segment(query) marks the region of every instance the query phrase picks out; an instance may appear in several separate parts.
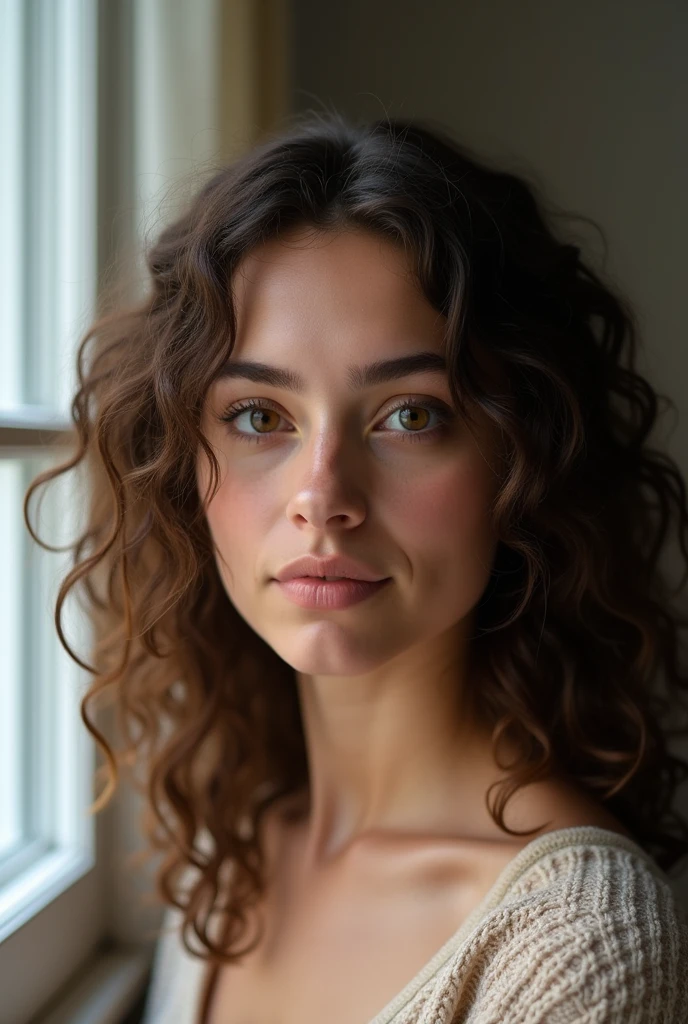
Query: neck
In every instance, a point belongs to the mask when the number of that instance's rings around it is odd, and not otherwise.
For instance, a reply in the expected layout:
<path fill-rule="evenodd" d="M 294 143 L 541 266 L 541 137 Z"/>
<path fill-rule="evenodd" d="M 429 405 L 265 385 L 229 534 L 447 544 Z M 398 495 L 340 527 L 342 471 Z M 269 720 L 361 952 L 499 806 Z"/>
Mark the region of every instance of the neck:
<path fill-rule="evenodd" d="M 310 782 L 306 858 L 313 865 L 331 860 L 362 840 L 386 835 L 451 834 L 492 822 L 484 805 L 484 788 L 498 773 L 492 759 L 489 733 L 478 729 L 468 710 L 467 687 L 476 683 L 467 677 L 466 659 L 457 655 L 456 632 L 433 639 L 404 654 L 403 661 L 389 662 L 382 668 L 352 677 L 296 674 L 305 732 Z"/>

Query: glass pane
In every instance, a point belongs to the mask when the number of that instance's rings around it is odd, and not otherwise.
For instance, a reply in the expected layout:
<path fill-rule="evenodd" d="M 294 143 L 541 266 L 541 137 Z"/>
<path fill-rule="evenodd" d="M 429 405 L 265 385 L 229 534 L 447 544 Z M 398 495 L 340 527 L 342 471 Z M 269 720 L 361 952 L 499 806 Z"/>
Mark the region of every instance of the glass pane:
<path fill-rule="evenodd" d="M 22 766 L 25 760 L 22 697 L 22 684 L 26 674 L 22 646 L 22 627 L 25 592 L 22 570 L 22 549 L 24 545 L 24 529 L 20 514 L 23 468 L 19 460 L 0 460 L 0 564 L 2 568 L 2 585 L 0 589 L 0 860 L 19 846 L 25 834 L 25 824 L 23 820 L 23 789 Z"/>
<path fill-rule="evenodd" d="M 2 0 L 0 11 L 0 137 L 3 141 L 0 182 L 0 409 L 13 409 L 20 405 L 41 406 L 68 419 L 70 399 L 75 385 L 75 349 L 95 310 L 96 241 L 94 207 L 97 150 L 95 143 L 95 66 L 92 49 L 85 45 L 93 12 L 77 0 L 31 0 Z"/>
<path fill-rule="evenodd" d="M 0 164 L 0 306 L 0 408 L 12 408 L 22 400 L 21 340 L 24 331 L 23 316 L 23 284 L 24 198 L 22 169 L 23 79 L 23 22 L 21 0 L 3 0 L 0 10 L 0 137 L 2 141 L 2 157 Z M 3 476 L 3 487 L 8 486 Z"/>
<path fill-rule="evenodd" d="M 59 643 L 53 618 L 58 587 L 70 564 L 70 552 L 48 552 L 35 543 L 25 527 L 22 504 L 30 480 L 63 455 L 47 454 L 40 456 L 0 459 L 0 565 L 3 573 L 0 588 L 0 880 L 11 855 L 34 841 L 52 844 L 61 801 L 73 796 L 64 792 L 65 780 L 60 778 L 62 767 L 55 756 L 61 741 L 55 730 L 61 727 L 60 709 L 65 705 L 65 685 L 70 695 L 69 713 L 78 719 L 78 693 L 74 681 L 71 660 Z M 61 478 L 36 492 L 31 501 L 30 518 L 40 537 L 52 545 L 64 545 L 72 536 L 75 524 L 75 479 Z M 76 621 L 68 599 L 62 619 L 69 639 L 73 641 Z"/>

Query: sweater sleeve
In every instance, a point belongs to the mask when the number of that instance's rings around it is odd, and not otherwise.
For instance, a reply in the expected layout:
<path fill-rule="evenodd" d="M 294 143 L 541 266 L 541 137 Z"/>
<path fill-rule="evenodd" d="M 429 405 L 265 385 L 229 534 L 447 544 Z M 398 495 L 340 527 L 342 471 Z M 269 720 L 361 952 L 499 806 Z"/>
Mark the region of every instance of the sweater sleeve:
<path fill-rule="evenodd" d="M 498 968 L 502 983 L 502 1012 L 498 1019 L 505 1024 L 688 1024 L 688 920 L 668 884 L 635 859 L 617 851 L 610 855 L 606 868 L 595 875 L 595 885 L 576 886 L 575 875 L 522 933 L 515 933 L 504 950 Z"/>

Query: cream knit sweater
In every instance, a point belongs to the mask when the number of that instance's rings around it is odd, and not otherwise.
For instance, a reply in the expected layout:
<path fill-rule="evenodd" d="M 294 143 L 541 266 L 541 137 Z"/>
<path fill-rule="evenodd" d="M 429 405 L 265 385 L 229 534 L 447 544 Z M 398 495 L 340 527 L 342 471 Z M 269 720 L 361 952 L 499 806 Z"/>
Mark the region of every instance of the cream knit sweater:
<path fill-rule="evenodd" d="M 609 830 L 593 826 L 577 826 L 552 831 L 530 841 L 503 870 L 479 906 L 426 965 L 368 1024 L 688 1024 L 688 916 L 677 902 L 667 876 L 635 842 Z M 208 964 L 188 954 L 177 933 L 181 912 L 170 907 L 164 917 L 165 934 L 159 938 L 143 1024 L 199 1024 L 201 991 Z"/>

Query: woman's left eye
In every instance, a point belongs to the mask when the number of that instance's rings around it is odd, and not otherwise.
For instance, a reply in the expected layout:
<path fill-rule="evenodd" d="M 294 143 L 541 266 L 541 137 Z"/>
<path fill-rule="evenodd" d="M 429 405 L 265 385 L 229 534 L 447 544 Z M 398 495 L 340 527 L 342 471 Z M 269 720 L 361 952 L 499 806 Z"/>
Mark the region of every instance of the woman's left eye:
<path fill-rule="evenodd" d="M 398 413 L 398 422 L 402 425 L 402 430 L 382 431 L 386 433 L 399 433 L 404 441 L 417 442 L 433 439 L 445 430 L 454 416 L 444 404 L 426 399 L 416 401 L 406 399 L 389 410 L 381 422 L 386 422 Z M 280 415 L 271 403 L 266 400 L 255 400 L 251 399 L 230 407 L 218 419 L 232 425 L 229 433 L 244 441 L 261 443 L 263 439 L 280 432 L 270 428 L 270 414 L 279 421 Z M 261 426 L 268 428 L 254 433 L 247 433 L 238 429 L 234 424 L 244 412 L 251 413 L 247 420 L 253 428 Z M 434 415 L 437 423 L 429 429 L 425 429 Z M 260 416 L 253 416 L 253 412 L 260 412 Z"/>

